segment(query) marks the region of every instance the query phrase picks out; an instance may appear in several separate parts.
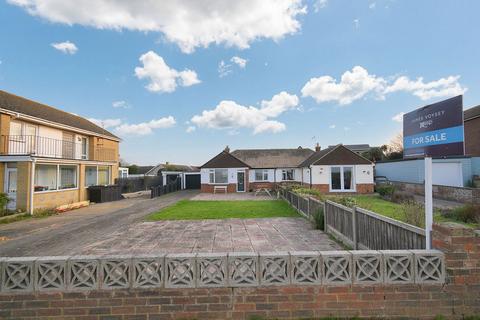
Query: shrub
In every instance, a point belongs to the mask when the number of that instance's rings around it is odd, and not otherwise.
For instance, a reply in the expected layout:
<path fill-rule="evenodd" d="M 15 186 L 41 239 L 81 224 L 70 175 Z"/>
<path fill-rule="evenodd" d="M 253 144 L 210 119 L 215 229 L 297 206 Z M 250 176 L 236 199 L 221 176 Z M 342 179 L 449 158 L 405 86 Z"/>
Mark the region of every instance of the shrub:
<path fill-rule="evenodd" d="M 324 212 L 323 207 L 321 207 L 315 211 L 313 215 L 314 223 L 316 229 L 320 230 L 324 230 Z"/>
<path fill-rule="evenodd" d="M 380 185 L 375 187 L 375 191 L 381 195 L 383 197 L 389 197 L 393 195 L 395 191 L 395 187 L 392 185 Z"/>
<path fill-rule="evenodd" d="M 0 216 L 3 216 L 7 214 L 7 210 L 6 207 L 10 199 L 6 193 L 0 193 Z"/>
<path fill-rule="evenodd" d="M 34 212 L 33 216 L 38 218 L 43 217 L 47 217 L 52 215 L 56 215 L 58 213 L 52 208 L 38 208 L 40 209 L 35 209 Z"/>
<path fill-rule="evenodd" d="M 419 204 L 414 201 L 406 201 L 402 203 L 402 211 L 405 219 L 403 220 L 407 223 L 420 227 L 424 227 L 425 223 L 425 210 L 423 206 L 424 205 Z"/>
<path fill-rule="evenodd" d="M 480 223 L 480 205 L 466 204 L 466 205 L 454 209 L 450 212 L 446 214 L 447 217 L 452 219 L 466 223 Z"/>
<path fill-rule="evenodd" d="M 353 207 L 357 205 L 357 203 L 356 199 L 352 197 L 342 196 L 340 197 L 336 197 L 332 200 L 334 201 L 345 206 L 349 207 Z"/>
<path fill-rule="evenodd" d="M 392 195 L 391 196 L 391 201 L 395 203 L 414 202 L 415 202 L 414 196 L 411 194 L 407 192 L 401 191 L 394 191 Z"/>

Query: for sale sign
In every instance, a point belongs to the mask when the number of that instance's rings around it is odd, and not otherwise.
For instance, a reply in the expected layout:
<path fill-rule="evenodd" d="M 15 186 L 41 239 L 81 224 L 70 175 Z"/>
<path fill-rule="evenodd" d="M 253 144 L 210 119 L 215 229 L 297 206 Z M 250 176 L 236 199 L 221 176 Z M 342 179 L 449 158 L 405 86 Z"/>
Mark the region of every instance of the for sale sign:
<path fill-rule="evenodd" d="M 463 98 L 461 95 L 449 99 L 420 108 L 404 115 L 403 120 L 403 129 L 404 157 L 438 157 L 464 155 L 464 136 L 463 113 Z"/>

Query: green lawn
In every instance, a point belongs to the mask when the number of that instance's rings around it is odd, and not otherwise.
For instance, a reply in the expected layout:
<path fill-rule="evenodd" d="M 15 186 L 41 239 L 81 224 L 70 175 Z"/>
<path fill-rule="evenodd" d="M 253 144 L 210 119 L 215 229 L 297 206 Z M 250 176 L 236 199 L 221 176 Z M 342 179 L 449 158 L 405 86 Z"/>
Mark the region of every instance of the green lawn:
<path fill-rule="evenodd" d="M 188 220 L 211 219 L 242 218 L 259 218 L 282 217 L 299 217 L 299 214 L 286 202 L 281 200 L 261 201 L 201 201 L 183 200 L 158 212 L 150 214 L 147 218 L 148 221 L 169 220 Z"/>

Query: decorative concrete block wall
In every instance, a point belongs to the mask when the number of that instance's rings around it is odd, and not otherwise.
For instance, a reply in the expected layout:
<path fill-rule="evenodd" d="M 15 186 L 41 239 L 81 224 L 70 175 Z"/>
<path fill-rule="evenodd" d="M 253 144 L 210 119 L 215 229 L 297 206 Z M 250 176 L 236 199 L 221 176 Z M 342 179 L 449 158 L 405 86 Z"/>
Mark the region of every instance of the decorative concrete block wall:
<path fill-rule="evenodd" d="M 442 284 L 445 280 L 444 253 L 434 250 L 402 251 L 361 251 L 287 252 L 253 253 L 249 252 L 180 254 L 131 256 L 122 255 L 114 256 L 33 257 L 29 258 L 5 258 L 0 261 L 1 279 L 0 291 L 11 293 L 98 290 L 156 288 L 197 288 L 220 287 L 259 287 L 312 284 L 330 286 L 349 286 L 353 284 Z"/>

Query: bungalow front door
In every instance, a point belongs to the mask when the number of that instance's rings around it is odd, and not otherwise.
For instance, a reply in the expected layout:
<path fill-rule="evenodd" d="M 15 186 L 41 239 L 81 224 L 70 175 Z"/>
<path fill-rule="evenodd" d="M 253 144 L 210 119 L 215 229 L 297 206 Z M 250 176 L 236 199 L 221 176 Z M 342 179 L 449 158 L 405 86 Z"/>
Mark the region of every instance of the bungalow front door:
<path fill-rule="evenodd" d="M 238 171 L 237 174 L 237 192 L 245 192 L 245 172 L 243 171 Z"/>

